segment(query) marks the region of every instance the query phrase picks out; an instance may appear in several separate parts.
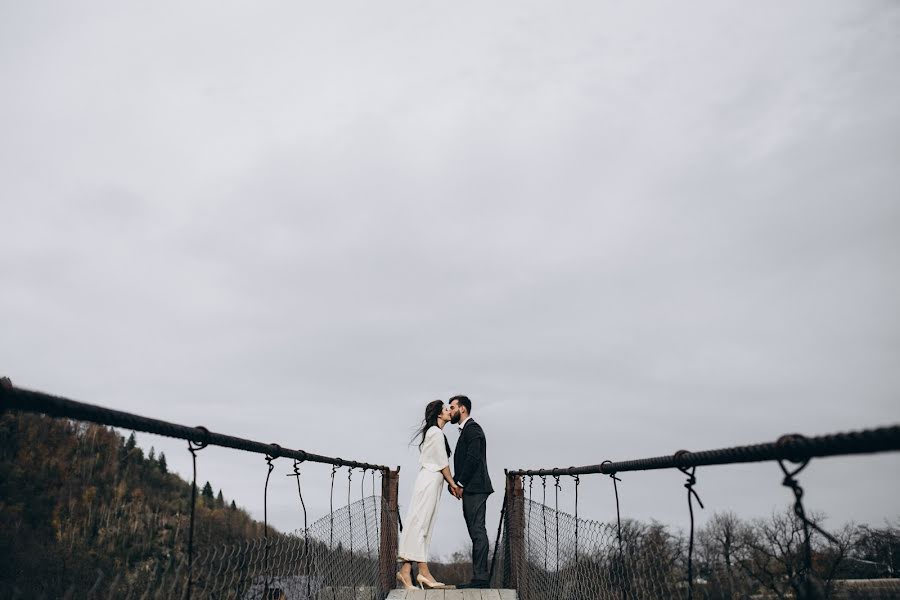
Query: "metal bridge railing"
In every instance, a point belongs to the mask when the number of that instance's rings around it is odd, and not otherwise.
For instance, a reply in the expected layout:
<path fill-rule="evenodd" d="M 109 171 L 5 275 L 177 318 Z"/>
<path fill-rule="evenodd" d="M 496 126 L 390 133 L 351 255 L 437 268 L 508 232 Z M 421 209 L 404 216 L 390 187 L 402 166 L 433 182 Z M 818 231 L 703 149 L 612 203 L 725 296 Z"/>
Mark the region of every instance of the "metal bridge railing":
<path fill-rule="evenodd" d="M 5 377 L 0 379 L 0 413 L 35 414 L 156 434 L 185 440 L 192 456 L 193 474 L 191 483 L 190 518 L 178 547 L 185 546 L 185 553 L 173 552 L 167 557 L 131 557 L 136 570 L 129 571 L 126 563 L 118 574 L 98 573 L 92 586 L 86 589 L 69 588 L 67 596 L 157 598 L 280 598 L 286 587 L 299 590 L 290 597 L 336 599 L 348 593 L 361 598 L 381 598 L 393 585 L 396 566 L 398 515 L 397 495 L 399 472 L 386 466 L 326 456 L 242 438 L 129 413 L 16 387 Z M 208 446 L 220 446 L 263 455 L 267 466 L 264 494 L 262 539 L 248 539 L 220 547 L 199 546 L 195 536 L 195 512 L 197 505 L 197 454 Z M 287 535 L 269 531 L 268 521 L 269 480 L 278 458 L 294 460 L 291 477 L 295 477 L 304 521 L 303 529 Z M 331 465 L 331 513 L 308 525 L 298 467 L 305 462 Z M 334 506 L 335 476 L 340 468 L 346 468 L 346 506 Z M 354 471 L 360 472 L 357 501 L 353 502 L 352 484 Z M 94 523 L 91 528 L 102 533 L 112 517 L 107 513 L 105 525 Z M 376 493 L 375 474 L 381 474 L 381 495 Z M 83 582 L 86 574 L 77 574 Z M 367 482 L 372 482 L 368 496 Z"/>
<path fill-rule="evenodd" d="M 799 551 L 797 572 L 786 575 L 786 586 L 794 596 L 818 600 L 826 597 L 826 587 L 813 570 L 813 538 L 826 540 L 829 544 L 838 542 L 807 513 L 798 476 L 813 458 L 895 451 L 900 450 L 900 425 L 811 437 L 794 434 L 785 435 L 774 442 L 696 452 L 681 450 L 672 455 L 575 467 L 508 470 L 503 510 L 492 569 L 495 584 L 518 589 L 520 600 L 574 599 L 646 599 L 711 597 L 706 586 L 699 584 L 695 568 L 694 509 L 704 507 L 695 488 L 697 467 L 777 460 L 784 474 L 782 484 L 792 491 Z M 690 518 L 689 539 L 675 539 L 662 527 L 621 520 L 617 473 L 675 468 L 683 472 Z M 610 476 L 616 500 L 616 522 L 610 525 L 578 517 L 578 486 L 582 475 L 601 474 Z M 562 476 L 573 479 L 575 486 L 575 515 L 559 512 L 558 495 Z M 540 483 L 535 493 L 535 478 Z"/>

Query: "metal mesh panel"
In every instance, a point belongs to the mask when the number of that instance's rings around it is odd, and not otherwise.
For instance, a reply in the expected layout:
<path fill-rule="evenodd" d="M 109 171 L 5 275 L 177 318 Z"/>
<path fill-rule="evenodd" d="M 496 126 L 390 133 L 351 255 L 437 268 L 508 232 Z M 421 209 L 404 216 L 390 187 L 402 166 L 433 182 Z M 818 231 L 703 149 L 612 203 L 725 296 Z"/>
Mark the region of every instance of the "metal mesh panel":
<path fill-rule="evenodd" d="M 311 524 L 307 530 L 229 545 L 213 547 L 198 546 L 194 559 L 191 594 L 192 599 L 255 600 L 259 599 L 322 600 L 373 600 L 382 596 L 378 572 L 381 517 L 381 497 L 369 496 L 339 509 Z M 90 589 L 69 588 L 66 598 L 159 600 L 186 597 L 188 576 L 186 559 L 142 562 L 130 571 L 109 576 L 100 572 Z"/>
<path fill-rule="evenodd" d="M 622 537 L 620 545 L 615 525 L 581 519 L 526 498 L 523 505 L 524 539 L 521 543 L 523 556 L 515 561 L 510 560 L 508 528 L 504 528 L 501 550 L 498 554 L 493 583 L 498 587 L 515 579 L 520 600 L 572 599 L 617 599 L 642 600 L 676 598 L 687 598 L 685 577 L 686 559 L 683 541 L 667 533 L 664 527 L 627 521 L 622 523 Z"/>
<path fill-rule="evenodd" d="M 4 496 L 0 509 L 4 555 L 0 591 L 2 599 L 173 599 L 190 598 L 280 598 L 279 589 L 286 598 L 317 599 L 366 598 L 379 597 L 396 554 L 396 508 L 386 507 L 376 489 L 376 473 L 368 469 L 352 489 L 350 470 L 344 490 L 332 490 L 332 503 L 355 496 L 356 501 L 342 507 L 331 504 L 333 512 L 290 534 L 277 533 L 224 499 L 221 489 L 217 498 L 210 483 L 198 487 L 192 510 L 192 486 L 167 470 L 164 455 L 145 454 L 133 437 L 126 438 L 104 426 L 34 415 L 2 413 L 0 419 L 0 464 L 7 465 L 5 486 L 18 492 Z"/>

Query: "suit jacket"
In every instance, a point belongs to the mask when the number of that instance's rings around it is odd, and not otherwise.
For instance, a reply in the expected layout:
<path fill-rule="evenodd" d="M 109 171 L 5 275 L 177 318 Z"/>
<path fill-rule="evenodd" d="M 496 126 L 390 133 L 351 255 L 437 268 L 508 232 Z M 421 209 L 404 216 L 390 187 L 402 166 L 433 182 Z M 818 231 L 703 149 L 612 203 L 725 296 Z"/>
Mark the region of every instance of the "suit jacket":
<path fill-rule="evenodd" d="M 489 476 L 486 458 L 486 440 L 483 430 L 477 422 L 471 420 L 464 427 L 456 446 L 454 457 L 454 478 L 457 483 L 463 486 L 466 493 L 476 493 L 489 494 L 494 492 Z"/>

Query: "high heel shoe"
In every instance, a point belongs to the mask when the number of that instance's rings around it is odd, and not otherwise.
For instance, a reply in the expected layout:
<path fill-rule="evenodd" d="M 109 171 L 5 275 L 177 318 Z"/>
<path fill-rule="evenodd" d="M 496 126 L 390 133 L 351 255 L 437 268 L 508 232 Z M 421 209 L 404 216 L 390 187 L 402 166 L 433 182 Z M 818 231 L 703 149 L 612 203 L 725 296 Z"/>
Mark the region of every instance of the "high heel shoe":
<path fill-rule="evenodd" d="M 425 589 L 440 589 L 446 587 L 444 583 L 439 582 L 432 580 L 430 580 L 421 574 L 417 574 L 417 582 Z"/>
<path fill-rule="evenodd" d="M 404 589 L 408 590 L 412 590 L 419 589 L 409 583 L 403 578 L 399 572 L 396 574 L 396 578 L 399 584 L 401 584 Z"/>

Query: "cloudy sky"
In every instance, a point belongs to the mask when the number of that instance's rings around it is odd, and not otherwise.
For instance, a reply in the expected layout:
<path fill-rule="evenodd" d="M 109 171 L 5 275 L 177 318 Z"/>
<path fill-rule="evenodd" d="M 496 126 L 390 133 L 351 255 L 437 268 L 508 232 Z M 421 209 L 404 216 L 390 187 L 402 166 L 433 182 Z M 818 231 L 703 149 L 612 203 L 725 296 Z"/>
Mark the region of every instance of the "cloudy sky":
<path fill-rule="evenodd" d="M 570 466 L 773 440 L 784 432 L 821 433 L 900 422 L 900 4 L 891 1 L 701 2 L 432 3 L 24 2 L 0 1 L 0 315 L 0 370 L 18 385 L 181 423 L 334 456 L 401 466 L 401 503 L 408 502 L 418 453 L 407 443 L 427 401 L 466 392 L 487 434 L 494 485 L 502 490 L 503 468 Z M 816 460 L 803 474 L 809 508 L 829 514 L 829 524 L 898 518 L 900 455 Z M 697 488 L 708 508 L 761 517 L 790 501 L 776 464 L 699 469 Z M 623 515 L 685 526 L 687 521 L 681 473 L 657 472 L 623 475 Z M 200 476 L 261 518 L 264 458 L 212 447 L 200 455 Z M 444 555 L 468 543 L 458 503 L 445 498 L 433 550 Z M 275 525 L 289 531 L 300 523 L 292 480 L 276 477 L 269 495 Z M 580 508 L 589 517 L 609 520 L 614 506 L 608 478 L 584 478 Z M 327 511 L 329 467 L 308 465 L 304 474 L 313 517 Z M 145 434 L 139 444 L 165 449 L 172 469 L 189 474 L 189 456 L 181 444 Z M 488 529 L 495 532 L 502 493 L 491 499 Z M 571 507 L 571 485 L 565 484 L 561 502 Z"/>

